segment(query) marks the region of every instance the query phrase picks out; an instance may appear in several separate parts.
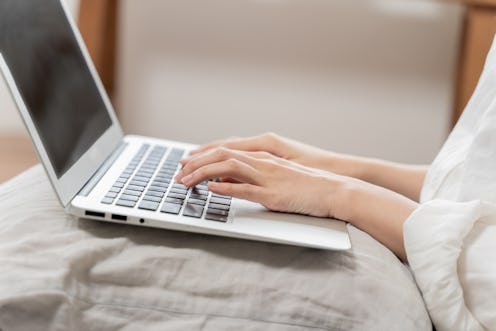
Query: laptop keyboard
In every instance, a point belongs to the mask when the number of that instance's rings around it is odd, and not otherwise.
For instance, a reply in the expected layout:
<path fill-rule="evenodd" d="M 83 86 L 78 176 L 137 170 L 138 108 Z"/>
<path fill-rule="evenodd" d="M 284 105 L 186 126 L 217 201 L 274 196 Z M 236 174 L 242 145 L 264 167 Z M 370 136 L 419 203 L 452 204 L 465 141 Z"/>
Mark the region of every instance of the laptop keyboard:
<path fill-rule="evenodd" d="M 208 189 L 207 182 L 201 183 L 194 188 L 190 188 L 175 182 L 174 177 L 179 169 L 179 162 L 185 151 L 181 149 L 174 148 L 167 154 L 168 148 L 164 146 L 153 146 L 144 143 L 139 150 L 109 190 L 101 202 L 105 204 L 165 213 L 195 218 L 202 218 L 210 221 L 227 222 L 232 198 L 211 193 Z"/>

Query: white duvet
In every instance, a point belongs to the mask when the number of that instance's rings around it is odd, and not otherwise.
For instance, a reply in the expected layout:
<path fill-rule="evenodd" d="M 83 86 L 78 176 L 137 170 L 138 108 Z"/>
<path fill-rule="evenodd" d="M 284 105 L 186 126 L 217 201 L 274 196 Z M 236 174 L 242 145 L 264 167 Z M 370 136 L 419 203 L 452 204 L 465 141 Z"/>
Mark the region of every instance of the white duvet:
<path fill-rule="evenodd" d="M 421 205 L 407 220 L 404 227 L 405 245 L 409 262 L 422 293 L 431 317 L 438 331 L 469 330 L 496 330 L 496 40 L 488 56 L 485 67 L 477 88 L 460 120 L 429 170 L 421 196 Z"/>

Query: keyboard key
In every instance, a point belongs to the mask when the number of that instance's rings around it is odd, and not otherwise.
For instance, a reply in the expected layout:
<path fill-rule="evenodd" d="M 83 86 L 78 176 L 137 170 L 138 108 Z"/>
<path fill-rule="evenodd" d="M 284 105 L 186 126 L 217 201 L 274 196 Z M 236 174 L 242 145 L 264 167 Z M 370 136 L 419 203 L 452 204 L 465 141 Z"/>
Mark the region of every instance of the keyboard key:
<path fill-rule="evenodd" d="M 121 188 L 113 187 L 108 191 L 110 192 L 119 193 L 121 190 Z"/>
<path fill-rule="evenodd" d="M 230 208 L 230 206 L 224 205 L 223 204 L 209 203 L 209 210 L 210 208 L 215 209 L 224 210 L 228 211 Z"/>
<path fill-rule="evenodd" d="M 154 171 L 153 170 L 149 170 L 145 169 L 146 170 L 140 169 L 136 174 L 136 175 L 144 177 L 151 177 L 154 173 Z"/>
<path fill-rule="evenodd" d="M 131 201 L 127 200 L 123 200 L 119 199 L 116 203 L 116 205 L 126 207 L 134 207 L 136 203 L 136 202 Z"/>
<path fill-rule="evenodd" d="M 211 197 L 210 202 L 213 203 L 227 205 L 229 206 L 231 204 L 231 200 L 229 199 L 213 197 Z"/>
<path fill-rule="evenodd" d="M 213 221 L 224 222 L 224 223 L 228 221 L 228 218 L 229 217 L 216 214 L 212 214 L 207 212 L 206 216 L 205 214 L 205 219 L 208 220 Z"/>
<path fill-rule="evenodd" d="M 167 178 L 158 176 L 159 177 L 154 177 L 153 180 L 155 182 L 164 183 L 169 184 L 171 182 L 171 178 Z"/>
<path fill-rule="evenodd" d="M 175 214 L 178 215 L 181 209 L 181 205 L 169 203 L 164 203 L 164 204 L 162 207 L 161 212 L 166 213 Z"/>
<path fill-rule="evenodd" d="M 167 186 L 163 187 L 165 186 L 153 186 L 153 185 L 149 187 L 148 190 L 153 191 L 155 191 L 165 193 L 166 189 L 167 191 Z"/>
<path fill-rule="evenodd" d="M 195 188 L 192 188 L 192 193 L 197 194 L 203 195 L 207 195 L 208 197 L 209 191 L 207 190 L 198 189 L 197 187 L 193 187 Z"/>
<path fill-rule="evenodd" d="M 182 194 L 186 195 L 188 190 L 184 189 L 175 188 L 171 188 L 170 193 Z"/>
<path fill-rule="evenodd" d="M 212 197 L 219 198 L 228 199 L 232 199 L 232 197 L 221 195 L 216 194 L 212 194 Z"/>
<path fill-rule="evenodd" d="M 152 182 L 150 185 L 150 187 L 161 187 L 165 189 L 166 189 L 170 186 L 169 185 L 168 183 L 155 182 Z"/>
<path fill-rule="evenodd" d="M 150 178 L 136 175 L 133 177 L 133 181 L 136 180 L 136 181 L 140 181 L 148 183 L 149 179 Z"/>
<path fill-rule="evenodd" d="M 144 181 L 138 180 L 133 180 L 128 184 L 131 185 L 141 186 L 145 186 L 149 183 Z"/>
<path fill-rule="evenodd" d="M 154 177 L 154 181 L 159 181 L 164 182 L 168 184 L 172 181 L 173 181 L 173 180 L 172 176 L 169 176 L 169 177 L 157 175 L 158 176 Z"/>
<path fill-rule="evenodd" d="M 208 195 L 192 193 L 190 194 L 190 198 L 197 199 L 205 201 L 208 199 Z"/>
<path fill-rule="evenodd" d="M 125 200 L 134 201 L 132 202 L 137 202 L 139 199 L 139 197 L 137 196 L 122 194 L 120 197 L 120 199 Z"/>
<path fill-rule="evenodd" d="M 168 197 L 172 198 L 183 199 L 187 198 L 186 197 L 186 193 L 182 194 L 183 193 L 170 193 L 169 192 Z"/>
<path fill-rule="evenodd" d="M 122 188 L 124 187 L 124 183 L 116 181 L 113 186 L 113 187 Z"/>
<path fill-rule="evenodd" d="M 207 201 L 202 200 L 189 198 L 188 201 L 188 203 L 202 206 L 205 206 L 206 202 Z"/>
<path fill-rule="evenodd" d="M 187 203 L 183 212 L 183 216 L 198 218 L 202 218 L 201 217 L 203 213 L 203 206 Z"/>
<path fill-rule="evenodd" d="M 152 211 L 156 211 L 157 210 L 159 206 L 159 202 L 155 202 L 151 201 L 143 200 L 140 204 L 138 208 Z"/>
<path fill-rule="evenodd" d="M 168 176 L 172 176 L 176 173 L 176 169 L 168 169 L 170 170 L 165 169 L 164 170 L 160 170 L 158 174 Z"/>
<path fill-rule="evenodd" d="M 114 198 L 106 197 L 102 199 L 101 203 L 106 204 L 112 204 L 114 200 Z"/>
<path fill-rule="evenodd" d="M 144 186 L 130 185 L 128 185 L 126 189 L 131 190 L 138 191 L 142 192 L 144 190 Z"/>
<path fill-rule="evenodd" d="M 159 197 L 152 196 L 148 195 L 145 195 L 143 198 L 143 200 L 151 201 L 156 202 L 161 202 L 162 199 Z"/>
<path fill-rule="evenodd" d="M 157 181 L 169 184 L 172 180 L 172 177 L 166 177 L 160 176 L 156 176 L 154 179 L 154 181 Z"/>
<path fill-rule="evenodd" d="M 222 216 L 227 216 L 229 215 L 229 211 L 225 210 L 216 209 L 210 208 L 208 208 L 207 211 L 208 214 L 214 214 Z"/>
<path fill-rule="evenodd" d="M 168 203 L 170 203 L 182 205 L 184 201 L 185 200 L 174 198 L 167 198 L 164 200 Z"/>
<path fill-rule="evenodd" d="M 176 183 L 173 186 L 173 188 L 179 189 L 188 190 L 189 188 L 182 184 Z"/>
<path fill-rule="evenodd" d="M 137 197 L 141 196 L 142 192 L 138 191 L 130 190 L 126 190 L 122 193 L 128 195 L 130 195 L 139 196 Z"/>
<path fill-rule="evenodd" d="M 152 196 L 163 198 L 162 197 L 166 194 L 162 192 L 150 191 L 148 190 L 145 195 Z"/>
<path fill-rule="evenodd" d="M 118 194 L 119 193 L 114 192 L 111 192 L 107 193 L 105 197 L 108 198 L 116 198 Z"/>

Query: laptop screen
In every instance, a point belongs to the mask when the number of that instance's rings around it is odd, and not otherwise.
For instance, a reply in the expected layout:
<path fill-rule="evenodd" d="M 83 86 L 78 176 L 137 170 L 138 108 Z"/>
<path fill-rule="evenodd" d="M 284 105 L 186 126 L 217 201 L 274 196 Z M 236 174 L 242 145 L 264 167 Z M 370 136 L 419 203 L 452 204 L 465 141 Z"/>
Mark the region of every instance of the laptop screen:
<path fill-rule="evenodd" d="M 76 40 L 59 0 L 0 0 L 0 50 L 9 68 L 38 132 L 58 179 L 85 153 L 112 124 L 112 121 Z"/>

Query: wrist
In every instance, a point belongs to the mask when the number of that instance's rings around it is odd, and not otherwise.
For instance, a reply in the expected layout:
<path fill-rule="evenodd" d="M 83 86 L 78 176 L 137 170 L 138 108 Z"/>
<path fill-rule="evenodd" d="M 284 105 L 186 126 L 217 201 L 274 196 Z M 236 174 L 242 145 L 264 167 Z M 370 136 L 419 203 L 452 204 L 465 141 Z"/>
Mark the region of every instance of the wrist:
<path fill-rule="evenodd" d="M 354 209 L 357 208 L 356 204 L 362 195 L 360 191 L 362 190 L 361 186 L 361 181 L 350 177 L 342 176 L 338 175 L 327 178 L 328 183 L 327 184 L 328 189 L 327 200 L 327 204 L 329 207 L 329 217 L 351 222 L 354 217 Z"/>
<path fill-rule="evenodd" d="M 370 160 L 366 158 L 358 157 L 350 155 L 331 152 L 326 152 L 321 158 L 323 164 L 322 164 L 321 168 L 332 173 L 337 174 L 343 176 L 350 177 L 363 180 L 367 177 L 367 172 L 371 164 Z"/>

